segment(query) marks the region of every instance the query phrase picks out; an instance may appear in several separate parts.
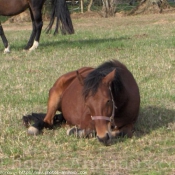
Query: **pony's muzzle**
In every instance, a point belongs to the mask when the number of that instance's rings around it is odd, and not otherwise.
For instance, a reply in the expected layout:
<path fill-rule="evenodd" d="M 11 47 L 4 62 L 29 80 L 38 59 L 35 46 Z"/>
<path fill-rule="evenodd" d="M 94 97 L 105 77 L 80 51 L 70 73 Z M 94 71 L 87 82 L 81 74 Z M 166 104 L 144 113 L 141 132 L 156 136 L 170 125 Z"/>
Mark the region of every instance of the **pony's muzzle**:
<path fill-rule="evenodd" d="M 106 146 L 109 146 L 111 143 L 111 138 L 109 134 L 107 132 L 106 135 L 103 137 L 102 138 L 97 135 L 97 137 L 98 141 L 102 143 Z"/>

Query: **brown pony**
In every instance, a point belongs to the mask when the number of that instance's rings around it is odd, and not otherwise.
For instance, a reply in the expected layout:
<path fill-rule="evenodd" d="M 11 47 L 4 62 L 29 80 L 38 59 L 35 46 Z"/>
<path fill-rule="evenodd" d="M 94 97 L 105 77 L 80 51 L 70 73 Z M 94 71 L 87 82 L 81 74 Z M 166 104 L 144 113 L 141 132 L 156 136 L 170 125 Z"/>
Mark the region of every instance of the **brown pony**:
<path fill-rule="evenodd" d="M 37 48 L 39 44 L 40 37 L 43 24 L 42 17 L 42 11 L 43 5 L 46 0 L 0 0 L 0 15 L 5 16 L 13 16 L 18 14 L 26 10 L 27 9 L 29 9 L 32 22 L 32 25 L 33 29 L 29 40 L 25 48 L 27 50 L 33 50 Z M 54 19 L 57 18 L 55 33 L 55 34 L 58 33 L 58 28 L 61 27 L 62 33 L 67 34 L 65 33 L 72 34 L 74 33 L 74 31 L 68 8 L 66 4 L 65 0 L 50 0 L 52 4 L 52 11 L 51 15 L 50 22 L 47 28 L 47 32 L 49 32 L 54 22 Z M 2 39 L 5 48 L 4 52 L 6 53 L 10 52 L 10 47 L 2 27 L 1 22 L 0 23 L 0 35 Z"/>
<path fill-rule="evenodd" d="M 133 133 L 133 128 L 138 116 L 140 101 L 139 89 L 137 84 L 132 74 L 123 64 L 116 60 L 105 62 L 105 63 L 96 68 L 86 67 L 80 69 L 63 75 L 58 79 L 50 90 L 49 95 L 47 113 L 43 121 L 28 128 L 28 134 L 37 134 L 44 127 L 52 126 L 54 117 L 57 110 L 61 111 L 67 123 L 67 124 L 75 126 L 79 129 L 83 129 L 85 137 L 95 129 L 98 140 L 106 145 L 110 145 L 112 137 L 116 137 L 121 135 L 125 135 L 131 137 Z"/>

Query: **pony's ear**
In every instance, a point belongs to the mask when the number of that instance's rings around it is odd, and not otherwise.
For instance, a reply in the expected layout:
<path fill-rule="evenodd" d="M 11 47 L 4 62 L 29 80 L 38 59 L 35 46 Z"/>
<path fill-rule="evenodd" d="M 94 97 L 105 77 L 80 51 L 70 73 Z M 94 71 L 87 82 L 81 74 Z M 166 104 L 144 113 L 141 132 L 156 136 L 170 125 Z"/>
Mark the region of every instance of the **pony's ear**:
<path fill-rule="evenodd" d="M 81 85 L 85 84 L 84 83 L 84 77 L 77 71 L 79 70 L 76 71 L 77 77 Z"/>
<path fill-rule="evenodd" d="M 105 84 L 106 84 L 110 85 L 112 81 L 113 81 L 115 77 L 116 69 L 115 69 L 112 71 L 103 78 L 102 82 Z"/>

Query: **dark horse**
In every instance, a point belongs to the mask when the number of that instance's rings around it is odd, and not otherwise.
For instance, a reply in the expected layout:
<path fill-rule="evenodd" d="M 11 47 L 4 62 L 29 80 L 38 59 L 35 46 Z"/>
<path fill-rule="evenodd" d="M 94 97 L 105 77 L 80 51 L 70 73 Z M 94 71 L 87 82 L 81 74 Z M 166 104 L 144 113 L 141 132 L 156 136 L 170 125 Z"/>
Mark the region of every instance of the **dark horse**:
<path fill-rule="evenodd" d="M 29 9 L 32 21 L 32 23 L 33 29 L 29 40 L 26 47 L 24 48 L 27 50 L 33 50 L 37 48 L 39 44 L 39 41 L 42 28 L 43 24 L 42 17 L 42 8 L 45 1 L 46 0 L 0 0 L 0 15 L 5 16 L 11 16 L 16 15 L 26 10 L 27 9 Z M 51 0 L 52 4 L 52 10 L 50 23 L 48 27 L 47 28 L 47 32 L 49 32 L 54 22 L 55 16 L 57 19 L 55 33 L 59 32 L 58 31 L 59 26 L 61 27 L 62 32 L 63 33 L 73 34 L 75 32 L 74 31 L 68 8 L 66 4 L 65 0 Z M 4 44 L 5 48 L 4 52 L 10 52 L 9 45 L 9 44 L 3 30 L 1 23 L 0 24 L 0 35 Z M 62 27 L 60 25 L 60 21 L 62 23 Z"/>
<path fill-rule="evenodd" d="M 58 79 L 50 90 L 47 109 L 47 113 L 43 120 L 39 121 L 32 126 L 29 127 L 28 132 L 30 134 L 38 134 L 40 130 L 44 127 L 48 127 L 53 125 L 53 121 L 55 114 L 57 110 L 61 111 L 67 123 L 72 126 L 76 126 L 78 130 L 79 129 L 83 130 L 85 137 L 93 131 L 96 131 L 96 133 L 98 140 L 108 146 L 111 142 L 111 138 L 116 137 L 123 135 L 130 137 L 132 137 L 134 124 L 137 119 L 139 110 L 140 102 L 139 88 L 133 76 L 129 70 L 121 63 L 119 61 L 113 60 L 105 63 L 96 68 L 86 67 L 80 69 L 63 75 Z"/>

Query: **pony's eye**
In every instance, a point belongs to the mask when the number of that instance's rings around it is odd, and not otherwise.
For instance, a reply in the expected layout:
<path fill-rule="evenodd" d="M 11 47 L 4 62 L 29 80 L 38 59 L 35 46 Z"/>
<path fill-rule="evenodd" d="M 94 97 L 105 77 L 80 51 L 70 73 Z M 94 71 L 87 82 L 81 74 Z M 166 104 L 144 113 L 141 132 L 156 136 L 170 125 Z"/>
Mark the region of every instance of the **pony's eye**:
<path fill-rule="evenodd" d="M 107 100 L 107 104 L 109 105 L 112 104 L 112 100 Z"/>

